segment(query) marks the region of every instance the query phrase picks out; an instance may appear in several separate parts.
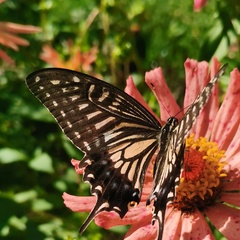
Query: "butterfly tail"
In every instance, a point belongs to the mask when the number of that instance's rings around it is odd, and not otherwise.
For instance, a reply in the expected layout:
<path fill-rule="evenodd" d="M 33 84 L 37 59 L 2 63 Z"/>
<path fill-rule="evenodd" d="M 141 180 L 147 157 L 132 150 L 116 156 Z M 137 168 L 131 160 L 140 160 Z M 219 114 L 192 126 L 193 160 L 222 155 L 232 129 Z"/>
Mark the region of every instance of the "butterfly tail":
<path fill-rule="evenodd" d="M 82 225 L 79 230 L 79 234 L 81 234 L 82 236 L 82 234 L 86 229 L 91 222 L 97 214 L 98 213 L 102 210 L 99 209 L 99 207 L 96 203 L 96 205 L 90 213 Z"/>

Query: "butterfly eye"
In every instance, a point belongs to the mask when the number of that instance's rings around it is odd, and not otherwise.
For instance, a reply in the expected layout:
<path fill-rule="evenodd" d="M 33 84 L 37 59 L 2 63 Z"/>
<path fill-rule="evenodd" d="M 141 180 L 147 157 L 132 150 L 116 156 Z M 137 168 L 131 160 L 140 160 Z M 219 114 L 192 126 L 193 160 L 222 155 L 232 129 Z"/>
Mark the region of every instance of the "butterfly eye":
<path fill-rule="evenodd" d="M 138 203 L 134 201 L 132 201 L 128 203 L 128 209 L 135 207 L 139 204 Z"/>

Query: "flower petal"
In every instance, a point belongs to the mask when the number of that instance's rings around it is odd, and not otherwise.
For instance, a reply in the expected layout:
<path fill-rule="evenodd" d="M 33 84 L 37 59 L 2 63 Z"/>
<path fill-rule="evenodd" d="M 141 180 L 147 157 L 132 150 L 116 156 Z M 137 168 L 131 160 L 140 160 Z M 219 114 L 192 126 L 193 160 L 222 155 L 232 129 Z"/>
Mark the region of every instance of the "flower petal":
<path fill-rule="evenodd" d="M 197 62 L 196 60 L 188 59 L 187 59 L 184 64 L 185 70 L 185 76 L 186 86 L 184 102 L 184 108 L 186 108 L 191 105 L 198 95 L 203 88 L 207 83 L 209 81 L 208 70 L 208 63 L 204 61 L 202 62 Z"/>
<path fill-rule="evenodd" d="M 84 169 L 86 168 L 79 168 L 79 165 L 80 161 L 79 160 L 71 159 L 71 163 L 75 168 L 75 170 L 77 174 L 83 174 L 84 173 Z"/>
<path fill-rule="evenodd" d="M 208 208 L 205 212 L 207 216 L 216 228 L 228 239 L 235 240 L 239 240 L 240 224 L 240 212 L 238 209 L 232 208 L 223 204 L 219 203 L 217 203 L 213 206 Z"/>
<path fill-rule="evenodd" d="M 76 212 L 90 212 L 95 204 L 96 202 L 96 197 L 93 196 L 89 197 L 79 197 L 71 195 L 65 192 L 64 192 L 62 196 L 62 197 L 64 200 L 64 204 L 73 211 Z"/>
<path fill-rule="evenodd" d="M 124 239 L 125 240 L 152 240 L 156 239 L 157 235 L 157 230 L 158 226 L 157 223 L 153 225 L 151 223 L 151 219 L 147 218 L 146 219 L 142 219 L 142 221 L 140 221 L 131 226 Z"/>
<path fill-rule="evenodd" d="M 167 239 L 171 240 L 172 239 L 179 238 L 179 237 L 181 233 L 181 226 L 180 222 L 182 213 L 180 212 L 182 211 L 178 211 L 171 209 L 173 208 L 168 208 L 167 211 L 165 219 L 163 235 L 163 239 Z"/>
<path fill-rule="evenodd" d="M 240 170 L 236 168 L 232 168 L 229 172 L 228 170 L 227 176 L 223 179 L 225 180 L 223 183 L 223 191 L 235 190 L 239 190 L 240 188 Z M 238 158 L 235 158 L 238 160 L 238 164 L 239 164 L 240 154 L 239 152 L 238 156 L 239 154 Z"/>
<path fill-rule="evenodd" d="M 227 149 L 226 154 L 227 157 L 229 162 L 231 161 L 228 159 L 233 157 L 240 152 L 240 140 L 239 142 L 240 136 L 240 126 L 237 131 L 234 136 L 234 137 L 231 142 Z"/>
<path fill-rule="evenodd" d="M 14 64 L 14 60 L 13 62 L 12 58 L 9 57 L 4 51 L 0 49 L 0 58 L 1 58 L 5 61 L 12 65 Z"/>
<path fill-rule="evenodd" d="M 228 191 L 231 190 L 236 191 L 234 190 L 239 190 L 240 188 L 240 178 L 237 178 L 233 180 L 226 183 L 223 183 L 223 189 L 227 191 L 228 189 Z"/>
<path fill-rule="evenodd" d="M 240 192 L 233 192 L 231 193 L 221 193 L 221 195 L 220 200 L 233 205 L 240 207 Z"/>
<path fill-rule="evenodd" d="M 205 219 L 201 213 L 197 210 L 188 217 L 185 215 L 182 216 L 182 222 L 181 220 L 182 227 L 180 239 L 194 239 L 209 240 L 213 240 L 215 239 Z"/>
<path fill-rule="evenodd" d="M 112 227 L 122 225 L 128 225 L 126 224 L 125 224 L 124 217 L 122 220 L 120 217 L 117 213 L 113 211 L 109 212 L 103 211 L 105 212 L 101 212 L 96 216 L 95 216 L 94 220 L 96 224 L 96 225 L 100 226 L 105 229 L 110 229 Z"/>
<path fill-rule="evenodd" d="M 41 59 L 47 63 L 48 63 L 55 67 L 64 68 L 65 66 L 57 51 L 49 45 L 45 44 L 47 45 L 44 45 L 42 49 L 43 49 L 42 54 L 41 52 L 40 59 Z"/>
<path fill-rule="evenodd" d="M 3 41 L 2 43 L 8 47 L 9 47 L 17 51 L 18 49 L 18 45 L 27 46 L 29 45 L 29 41 L 26 40 L 22 38 L 15 35 L 14 35 L 7 33 L 1 33 L 1 41 Z"/>
<path fill-rule="evenodd" d="M 178 113 L 180 112 L 180 108 L 176 102 L 172 94 L 167 85 L 163 75 L 162 70 L 161 68 L 157 68 L 153 70 L 145 73 L 145 81 L 156 97 L 160 106 L 161 118 L 162 121 L 166 122 L 167 120 L 170 116 L 174 116 Z M 178 114 L 178 118 L 182 117 L 182 113 Z"/>
<path fill-rule="evenodd" d="M 129 211 L 127 213 L 124 217 L 125 218 L 120 218 L 120 217 L 117 213 L 111 212 L 104 212 L 100 213 L 95 217 L 95 221 L 97 225 L 104 227 L 106 229 L 108 229 L 114 226 L 121 225 L 134 225 L 139 222 L 145 221 L 146 220 L 150 225 L 152 216 L 151 211 L 146 210 L 146 205 L 145 203 L 141 203 L 141 207 L 140 204 L 136 207 L 133 208 Z"/>
<path fill-rule="evenodd" d="M 159 121 L 159 117 L 157 117 L 157 116 L 151 109 L 148 105 L 139 91 L 134 83 L 133 78 L 130 76 L 129 76 L 126 82 L 126 86 L 124 90 L 125 92 L 135 99 L 142 105 Z"/>
<path fill-rule="evenodd" d="M 18 24 L 10 22 L 0 22 L 0 26 L 1 32 L 5 32 L 14 33 L 21 33 L 25 34 L 36 33 L 41 31 L 41 28 L 34 26 L 30 25 L 26 25 Z"/>
<path fill-rule="evenodd" d="M 225 178 L 229 179 L 229 178 L 233 179 L 239 176 L 240 172 L 240 166 L 239 162 L 240 156 L 240 152 L 239 152 L 232 157 L 227 159 L 228 162 L 230 166 L 230 169 L 228 173 L 227 172 L 227 177 Z"/>
<path fill-rule="evenodd" d="M 240 74 L 237 69 L 234 69 L 231 73 L 230 77 L 231 79 L 226 95 L 222 104 L 215 119 L 212 134 L 211 140 L 217 142 L 220 149 L 222 149 L 226 150 L 230 144 L 232 139 L 233 139 L 236 132 L 237 132 L 240 125 L 240 100 L 239 102 L 240 96 Z M 239 139 L 235 140 L 239 142 Z"/>

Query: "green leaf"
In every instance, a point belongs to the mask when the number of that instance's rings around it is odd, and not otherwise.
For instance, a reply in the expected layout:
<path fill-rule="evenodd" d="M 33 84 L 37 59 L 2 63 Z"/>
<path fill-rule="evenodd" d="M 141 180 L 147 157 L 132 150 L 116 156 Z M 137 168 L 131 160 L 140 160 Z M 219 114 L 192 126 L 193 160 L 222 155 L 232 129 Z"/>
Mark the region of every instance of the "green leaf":
<path fill-rule="evenodd" d="M 29 167 L 35 170 L 48 173 L 53 173 L 54 171 L 52 164 L 52 158 L 46 153 L 42 153 L 42 154 L 36 157 L 29 163 Z"/>
<path fill-rule="evenodd" d="M 9 224 L 17 229 L 21 230 L 22 231 L 26 230 L 26 227 L 27 217 L 25 216 L 21 218 L 19 218 L 16 216 L 12 216 L 9 220 Z"/>
<path fill-rule="evenodd" d="M 51 210 L 53 207 L 53 205 L 47 201 L 43 199 L 36 199 L 38 200 L 34 201 L 33 206 L 33 210 L 38 211 L 44 211 Z"/>
<path fill-rule="evenodd" d="M 19 151 L 15 149 L 8 148 L 4 148 L 0 150 L 0 163 L 1 163 L 5 164 L 14 162 L 18 161 L 22 161 L 26 160 L 26 155 Z"/>
<path fill-rule="evenodd" d="M 30 191 L 21 192 L 14 195 L 14 200 L 18 203 L 23 203 L 36 198 L 37 196 L 37 192 L 34 190 L 28 190 Z"/>

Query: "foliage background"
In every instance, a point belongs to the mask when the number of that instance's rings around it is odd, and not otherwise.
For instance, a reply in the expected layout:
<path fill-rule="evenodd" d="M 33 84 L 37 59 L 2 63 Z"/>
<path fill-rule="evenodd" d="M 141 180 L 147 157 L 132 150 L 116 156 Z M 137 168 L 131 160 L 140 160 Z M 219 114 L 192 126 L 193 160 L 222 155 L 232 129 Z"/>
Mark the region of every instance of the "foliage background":
<path fill-rule="evenodd" d="M 152 108 L 157 112 L 158 108 L 155 100 L 143 83 L 144 73 L 158 66 L 162 66 L 166 80 L 180 103 L 184 93 L 184 72 L 183 63 L 188 58 L 210 61 L 213 56 L 217 56 L 220 61 L 229 63 L 228 71 L 240 66 L 239 44 L 240 22 L 240 5 L 238 0 L 212 0 L 199 12 L 193 12 L 193 1 L 157 0 L 146 1 L 106 0 L 102 1 L 74 0 L 70 1 L 56 0 L 39 1 L 21 0 L 8 0 L 0 5 L 0 21 L 11 22 L 38 26 L 42 29 L 41 33 L 21 36 L 30 41 L 30 46 L 21 48 L 16 52 L 1 45 L 2 49 L 16 61 L 14 66 L 0 60 L 0 238 L 8 240 L 13 239 L 42 239 L 46 240 L 59 239 L 122 239 L 127 227 L 119 227 L 109 231 L 98 228 L 93 222 L 82 236 L 78 236 L 78 228 L 85 219 L 86 214 L 73 213 L 64 206 L 61 196 L 64 191 L 74 195 L 89 195 L 88 185 L 82 183 L 70 163 L 71 158 L 81 159 L 82 154 L 69 143 L 47 111 L 43 107 L 31 94 L 25 85 L 24 80 L 27 75 L 34 70 L 50 66 L 54 58 L 43 61 L 40 56 L 46 43 L 52 47 L 51 51 L 55 50 L 64 63 L 70 59 L 67 66 L 80 71 L 84 70 L 81 64 L 76 66 L 76 62 L 71 59 L 79 50 L 83 53 L 89 53 L 94 46 L 98 51 L 95 59 L 92 64 L 90 57 L 85 60 L 88 65 L 88 72 L 101 77 L 122 89 L 125 85 L 125 79 L 131 74 Z M 224 93 L 227 83 L 227 78 L 222 87 Z M 220 234 L 216 231 L 217 240 L 221 238 Z"/>

